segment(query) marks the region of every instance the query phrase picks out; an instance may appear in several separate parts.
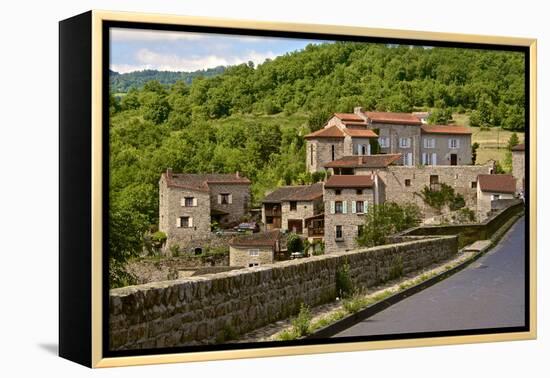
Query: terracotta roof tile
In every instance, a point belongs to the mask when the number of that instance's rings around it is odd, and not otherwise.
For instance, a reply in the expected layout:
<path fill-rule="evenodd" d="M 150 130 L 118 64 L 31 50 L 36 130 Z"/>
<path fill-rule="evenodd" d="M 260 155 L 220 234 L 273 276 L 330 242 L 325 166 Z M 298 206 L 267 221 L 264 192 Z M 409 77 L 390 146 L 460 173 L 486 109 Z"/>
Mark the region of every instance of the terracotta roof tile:
<path fill-rule="evenodd" d="M 252 247 L 255 246 L 259 247 L 263 246 L 270 247 L 274 247 L 281 236 L 280 230 L 271 230 L 271 231 L 256 233 L 240 236 L 235 237 L 228 243 L 232 246 L 248 246 Z"/>
<path fill-rule="evenodd" d="M 307 135 L 304 138 L 308 139 L 313 138 L 344 138 L 345 136 L 343 132 L 336 126 L 332 126 L 327 128 L 323 128 Z"/>
<path fill-rule="evenodd" d="M 381 112 L 364 112 L 370 120 L 375 123 L 390 123 L 394 124 L 415 125 L 420 125 L 422 124 L 421 120 L 417 117 L 410 113 Z"/>
<path fill-rule="evenodd" d="M 245 177 L 239 176 L 238 173 L 232 174 L 197 174 L 173 173 L 168 170 L 167 172 L 162 174 L 166 177 L 167 186 L 202 191 L 209 191 L 209 184 L 223 184 L 246 185 L 250 185 L 250 180 Z"/>
<path fill-rule="evenodd" d="M 363 122 L 364 124 L 364 119 L 360 116 L 354 113 L 334 113 L 334 117 L 335 116 L 341 120 L 344 121 L 359 122 Z"/>
<path fill-rule="evenodd" d="M 512 146 L 512 151 L 525 151 L 525 144 L 523 143 L 521 144 L 519 144 L 513 147 Z"/>
<path fill-rule="evenodd" d="M 516 184 L 515 179 L 512 175 L 506 174 L 486 174 L 482 175 L 478 175 L 478 180 L 481 191 L 489 192 L 506 193 L 515 193 L 516 188 Z"/>
<path fill-rule="evenodd" d="M 311 201 L 323 196 L 323 187 L 322 183 L 317 183 L 311 185 L 289 186 L 280 187 L 267 195 L 262 202 L 265 203 L 279 203 L 283 201 Z"/>
<path fill-rule="evenodd" d="M 323 166 L 326 168 L 358 168 L 362 167 L 367 168 L 385 168 L 401 158 L 402 154 L 376 154 L 378 155 L 355 156 L 346 156 L 328 163 Z"/>
<path fill-rule="evenodd" d="M 371 138 L 377 138 L 378 136 L 374 131 L 369 129 L 363 128 L 347 128 L 343 130 L 344 132 L 345 133 L 352 137 Z"/>
<path fill-rule="evenodd" d="M 422 125 L 421 128 L 423 133 L 436 134 L 449 134 L 468 135 L 472 134 L 471 130 L 467 127 L 463 126 L 447 125 Z"/>
<path fill-rule="evenodd" d="M 333 175 L 327 180 L 325 184 L 325 188 L 369 188 L 373 186 L 373 181 L 369 175 Z"/>

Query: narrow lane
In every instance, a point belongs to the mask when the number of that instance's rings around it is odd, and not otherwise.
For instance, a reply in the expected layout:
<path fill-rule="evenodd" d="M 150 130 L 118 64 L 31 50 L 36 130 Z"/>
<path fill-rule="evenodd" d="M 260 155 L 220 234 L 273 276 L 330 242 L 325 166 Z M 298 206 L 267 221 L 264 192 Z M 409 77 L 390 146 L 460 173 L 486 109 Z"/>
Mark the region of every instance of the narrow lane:
<path fill-rule="evenodd" d="M 525 223 L 523 217 L 508 232 L 496 247 L 462 271 L 406 299 L 334 336 L 339 337 L 454 330 L 523 326 L 525 319 L 525 242 Z"/>

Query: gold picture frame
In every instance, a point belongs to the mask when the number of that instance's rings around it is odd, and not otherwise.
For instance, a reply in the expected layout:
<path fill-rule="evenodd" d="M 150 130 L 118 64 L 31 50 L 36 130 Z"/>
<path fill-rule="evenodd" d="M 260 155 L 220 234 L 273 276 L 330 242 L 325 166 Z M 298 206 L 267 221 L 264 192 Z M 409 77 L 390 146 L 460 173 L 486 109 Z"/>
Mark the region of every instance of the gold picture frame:
<path fill-rule="evenodd" d="M 77 240 L 60 244 L 60 355 L 93 368 L 153 364 L 307 354 L 474 343 L 535 339 L 537 334 L 536 273 L 536 223 L 537 191 L 536 142 L 537 106 L 537 43 L 535 39 L 373 28 L 327 25 L 282 23 L 152 14 L 117 12 L 95 10 L 61 23 L 60 43 L 61 79 L 60 113 L 65 114 L 72 101 L 81 101 L 81 107 L 89 112 L 82 118 L 61 117 L 61 166 L 68 155 L 64 155 L 64 122 L 90 119 L 89 127 L 83 129 L 82 141 L 89 142 L 90 171 L 81 173 L 89 180 L 82 183 L 83 187 L 89 185 L 89 223 L 72 226 L 62 202 L 60 218 L 65 228 L 61 227 L 60 238 L 64 239 L 70 230 L 87 233 L 90 244 L 82 244 L 76 252 Z M 381 38 L 400 40 L 413 40 L 482 45 L 518 46 L 528 49 L 529 59 L 529 133 L 529 248 L 529 308 L 529 330 L 524 332 L 467 335 L 421 338 L 270 347 L 263 348 L 219 350 L 178 353 L 105 357 L 103 339 L 105 324 L 104 308 L 105 304 L 104 291 L 105 275 L 103 258 L 105 213 L 102 203 L 105 193 L 104 175 L 106 162 L 103 154 L 105 89 L 103 85 L 105 37 L 104 24 L 108 22 L 166 25 L 179 25 L 282 32 Z M 70 76 L 64 69 L 69 64 L 64 61 L 75 56 L 77 46 L 83 49 L 82 42 L 76 40 L 77 31 L 84 33 L 84 48 L 89 50 L 89 67 L 90 82 L 82 90 L 90 90 L 89 104 L 79 97 L 63 96 L 63 91 L 68 89 L 77 73 Z M 75 200 L 86 193 L 67 194 L 70 189 L 64 189 L 70 180 L 81 180 L 65 176 L 61 169 L 61 187 L 68 199 Z M 85 309 L 91 312 L 76 324 L 70 323 L 78 316 L 77 303 L 86 303 Z M 89 340 L 90 345 L 79 352 L 72 352 L 81 336 L 77 332 L 85 333 L 83 340 Z M 68 254 L 86 250 L 85 259 L 76 261 Z M 81 293 L 80 302 L 75 301 L 76 289 L 88 289 L 90 293 Z M 87 273 L 78 279 L 70 274 L 70 270 Z M 73 280 L 89 279 L 89 286 L 85 286 Z M 69 228 L 79 226 L 79 230 Z"/>

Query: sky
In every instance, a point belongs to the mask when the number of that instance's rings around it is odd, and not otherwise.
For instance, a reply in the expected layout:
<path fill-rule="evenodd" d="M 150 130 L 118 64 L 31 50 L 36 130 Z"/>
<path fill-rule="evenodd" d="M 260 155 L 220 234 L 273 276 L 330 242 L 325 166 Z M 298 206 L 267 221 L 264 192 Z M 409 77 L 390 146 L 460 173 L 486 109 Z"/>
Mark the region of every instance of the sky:
<path fill-rule="evenodd" d="M 234 65 L 253 61 L 255 65 L 263 63 L 268 58 L 272 59 L 285 53 L 302 49 L 310 43 L 322 43 L 322 41 L 283 38 L 244 36 L 182 32 L 141 30 L 137 29 L 111 28 L 110 33 L 111 44 L 110 49 L 110 69 L 119 73 L 123 73 L 147 69 L 152 69 L 170 71 L 193 71 L 221 66 Z"/>

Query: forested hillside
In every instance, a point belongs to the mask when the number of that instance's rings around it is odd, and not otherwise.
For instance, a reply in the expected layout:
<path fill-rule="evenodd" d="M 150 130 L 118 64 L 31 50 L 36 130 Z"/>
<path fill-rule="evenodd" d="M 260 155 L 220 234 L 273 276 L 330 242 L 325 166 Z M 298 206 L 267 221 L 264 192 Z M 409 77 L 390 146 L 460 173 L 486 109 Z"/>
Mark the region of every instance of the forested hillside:
<path fill-rule="evenodd" d="M 447 122 L 453 112 L 468 114 L 471 125 L 500 126 L 506 129 L 522 130 L 524 126 L 524 58 L 518 53 L 436 48 L 428 49 L 353 43 L 333 43 L 320 45 L 310 45 L 302 51 L 290 53 L 255 67 L 251 63 L 225 68 L 224 73 L 208 78 L 196 77 L 189 86 L 184 80 L 169 86 L 150 80 L 138 90 L 132 89 L 118 101 L 111 95 L 110 150 L 111 252 L 113 256 L 125 256 L 140 250 L 142 232 L 158 222 L 158 181 L 161 173 L 171 166 L 177 172 L 210 172 L 231 173 L 238 171 L 252 180 L 253 201 L 258 204 L 266 190 L 282 184 L 305 183 L 315 179 L 305 173 L 305 152 L 303 135 L 321 127 L 332 112 L 351 112 L 356 105 L 369 110 L 397 111 L 433 110 L 432 122 Z M 121 90 L 112 86 L 112 92 Z"/>
<path fill-rule="evenodd" d="M 110 71 L 110 81 L 111 91 L 115 93 L 124 93 L 131 89 L 141 89 L 146 82 L 155 80 L 164 85 L 172 85 L 178 81 L 182 81 L 187 84 L 191 84 L 192 80 L 198 77 L 211 77 L 223 73 L 225 67 L 221 66 L 204 70 L 200 70 L 192 72 L 177 72 L 169 71 L 147 70 L 137 71 L 126 73 L 121 73 Z"/>

